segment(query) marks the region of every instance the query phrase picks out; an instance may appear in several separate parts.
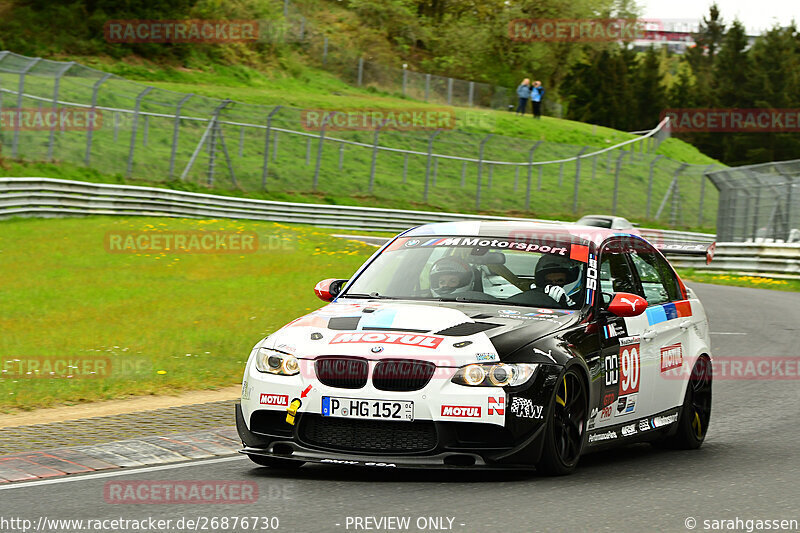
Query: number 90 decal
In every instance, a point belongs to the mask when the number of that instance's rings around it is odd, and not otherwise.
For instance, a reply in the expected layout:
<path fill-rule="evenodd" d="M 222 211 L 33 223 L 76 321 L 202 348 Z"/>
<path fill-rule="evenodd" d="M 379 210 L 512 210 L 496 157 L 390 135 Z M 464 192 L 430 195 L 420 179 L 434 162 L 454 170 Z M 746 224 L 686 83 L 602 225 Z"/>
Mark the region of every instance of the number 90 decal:
<path fill-rule="evenodd" d="M 640 344 L 634 344 L 621 347 L 619 356 L 620 362 L 620 367 L 619 396 L 625 395 L 639 391 L 640 373 L 640 358 L 639 354 Z"/>

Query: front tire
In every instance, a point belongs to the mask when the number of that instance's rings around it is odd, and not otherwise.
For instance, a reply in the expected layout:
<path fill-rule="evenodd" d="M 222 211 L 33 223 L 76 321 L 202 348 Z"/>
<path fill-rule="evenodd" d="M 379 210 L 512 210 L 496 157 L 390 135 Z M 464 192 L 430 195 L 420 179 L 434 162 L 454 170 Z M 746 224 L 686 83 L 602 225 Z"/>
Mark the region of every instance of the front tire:
<path fill-rule="evenodd" d="M 537 470 L 543 474 L 551 476 L 565 475 L 573 472 L 579 460 L 583 444 L 587 418 L 589 401 L 587 386 L 582 376 L 578 371 L 571 369 L 565 372 L 556 388 L 551 411 L 546 423 L 542 453 L 540 460 L 536 465 Z"/>
<path fill-rule="evenodd" d="M 260 466 L 282 469 L 295 469 L 299 468 L 305 464 L 305 462 L 292 460 L 282 459 L 257 455 L 248 455 L 248 457 L 251 461 Z"/>
<path fill-rule="evenodd" d="M 697 359 L 692 371 L 679 417 L 677 430 L 674 435 L 652 443 L 657 447 L 688 450 L 700 448 L 706 436 L 710 420 L 712 392 L 712 381 L 713 377 L 711 361 L 707 356 L 703 355 Z"/>

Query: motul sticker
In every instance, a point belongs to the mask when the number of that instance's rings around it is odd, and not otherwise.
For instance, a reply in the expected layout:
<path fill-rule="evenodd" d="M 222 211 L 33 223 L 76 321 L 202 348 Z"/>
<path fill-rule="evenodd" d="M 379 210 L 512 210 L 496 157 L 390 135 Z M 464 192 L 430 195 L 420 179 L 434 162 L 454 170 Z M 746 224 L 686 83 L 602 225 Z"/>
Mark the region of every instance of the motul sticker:
<path fill-rule="evenodd" d="M 266 405 L 283 406 L 285 407 L 289 405 L 288 395 L 281 395 L 262 393 L 260 396 L 260 405 Z"/>
<path fill-rule="evenodd" d="M 661 348 L 660 352 L 661 362 L 661 371 L 662 373 L 682 366 L 683 360 L 682 349 L 682 345 L 679 343 Z"/>
<path fill-rule="evenodd" d="M 476 418 L 481 416 L 481 407 L 463 406 L 451 406 L 441 405 L 441 416 L 462 417 L 471 417 Z"/>
<path fill-rule="evenodd" d="M 339 333 L 330 342 L 330 344 L 347 343 L 371 343 L 396 344 L 429 348 L 436 348 L 443 341 L 443 337 L 407 334 L 377 333 Z"/>

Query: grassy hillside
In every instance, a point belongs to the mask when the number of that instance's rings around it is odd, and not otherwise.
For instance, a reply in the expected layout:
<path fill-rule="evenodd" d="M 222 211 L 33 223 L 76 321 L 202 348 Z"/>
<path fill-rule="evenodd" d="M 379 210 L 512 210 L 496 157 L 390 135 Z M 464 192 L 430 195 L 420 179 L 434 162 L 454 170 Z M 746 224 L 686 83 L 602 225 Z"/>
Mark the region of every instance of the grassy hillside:
<path fill-rule="evenodd" d="M 235 186 L 218 147 L 215 181 L 209 184 L 207 146 L 183 182 L 176 182 L 205 131 L 205 123 L 182 121 L 174 178 L 170 181 L 168 164 L 172 139 L 172 119 L 152 117 L 147 124 L 147 139 L 140 124 L 131 183 L 147 183 L 192 190 L 211 190 L 263 198 L 467 212 L 474 212 L 479 165 L 450 159 L 432 160 L 427 202 L 424 197 L 429 131 L 381 133 L 380 145 L 421 152 L 404 160 L 404 155 L 380 152 L 376 160 L 374 190 L 368 192 L 372 148 L 346 145 L 342 149 L 331 137 L 372 144 L 374 139 L 372 131 L 332 131 L 323 147 L 317 190 L 312 189 L 319 145 L 316 139 L 280 133 L 277 152 L 273 141 L 267 190 L 262 189 L 264 129 L 222 126 L 225 141 L 232 158 L 236 180 Z M 444 107 L 412 100 L 375 89 L 351 87 L 329 73 L 296 63 L 292 74 L 282 71 L 266 73 L 244 66 L 207 65 L 205 69 L 177 69 L 157 64 L 82 57 L 68 57 L 158 88 L 143 104 L 142 111 L 168 114 L 185 92 L 195 94 L 182 115 L 208 117 L 219 102 L 208 98 L 229 98 L 242 104 L 232 104 L 221 118 L 234 123 L 263 124 L 271 105 L 287 106 L 275 116 L 273 127 L 303 131 L 303 109 L 440 110 Z M 494 135 L 485 147 L 484 160 L 527 162 L 529 149 L 538 141 L 535 162 L 573 157 L 584 147 L 590 153 L 635 137 L 629 134 L 595 126 L 547 117 L 540 121 L 506 112 L 471 108 L 452 108 L 457 118 L 457 130 L 444 130 L 435 140 L 434 153 L 477 158 L 479 142 L 488 134 Z M 568 219 L 590 212 L 611 212 L 617 153 L 582 161 L 577 214 L 572 214 L 573 188 L 576 172 L 575 162 L 532 168 L 530 210 L 525 209 L 528 172 L 527 166 L 485 165 L 481 168 L 481 212 Z M 122 121 L 115 132 L 113 115 L 105 114 L 102 128 L 94 133 L 92 170 L 84 169 L 85 132 L 58 132 L 54 154 L 60 163 L 55 169 L 18 162 L 6 164 L 5 175 L 41 175 L 105 181 L 122 181 L 130 148 L 131 120 Z M 650 164 L 656 154 L 637 153 L 622 158 L 617 213 L 647 225 L 663 226 L 669 223 L 668 208 L 658 221 L 652 217 L 665 194 L 678 163 L 663 158 L 655 167 L 650 219 L 646 219 L 646 193 Z M 715 192 L 707 187 L 702 224 L 698 218 L 700 172 L 703 165 L 688 171 L 680 188 L 682 201 L 678 227 L 712 230 L 715 217 Z M 98 100 L 102 106 L 130 108 L 141 87 L 124 80 L 111 80 Z M 706 165 L 714 162 L 683 142 L 669 138 L 656 153 L 691 164 Z M 46 161 L 47 133 L 22 131 L 20 147 L 24 161 Z M 62 83 L 62 99 L 86 100 L 86 86 L 66 82 Z M 26 92 L 49 94 L 49 79 L 28 78 Z M 0 74 L 0 83 L 13 83 L 13 76 Z M 402 175 L 403 165 L 408 165 L 405 184 Z M 10 136 L 6 132 L 3 144 L 9 146 Z"/>

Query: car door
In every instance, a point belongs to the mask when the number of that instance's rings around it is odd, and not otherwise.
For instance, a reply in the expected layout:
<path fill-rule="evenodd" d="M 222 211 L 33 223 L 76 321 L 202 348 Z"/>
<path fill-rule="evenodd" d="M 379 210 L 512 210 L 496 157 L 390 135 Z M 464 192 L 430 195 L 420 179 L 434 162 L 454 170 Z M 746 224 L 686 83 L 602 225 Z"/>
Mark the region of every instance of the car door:
<path fill-rule="evenodd" d="M 648 304 L 645 314 L 640 317 L 644 319 L 641 346 L 642 358 L 648 361 L 648 365 L 643 368 L 643 379 L 652 384 L 652 411 L 646 414 L 653 414 L 679 405 L 684 380 L 677 378 L 683 367 L 686 349 L 687 333 L 692 324 L 691 302 L 683 299 L 683 294 L 673 272 L 664 258 L 652 247 L 642 242 L 630 255 L 637 276 Z"/>
<path fill-rule="evenodd" d="M 603 364 L 603 385 L 600 404 L 595 423 L 597 428 L 625 423 L 649 412 L 651 408 L 651 390 L 645 382 L 643 368 L 647 362 L 640 351 L 641 335 L 648 324 L 642 315 L 635 317 L 617 317 L 605 312 L 598 312 L 598 332 Z M 598 299 L 598 305 L 607 304 L 614 293 L 624 292 L 642 295 L 642 290 L 628 258 L 632 248 L 629 239 L 612 239 L 601 249 L 598 275 L 602 299 Z"/>

